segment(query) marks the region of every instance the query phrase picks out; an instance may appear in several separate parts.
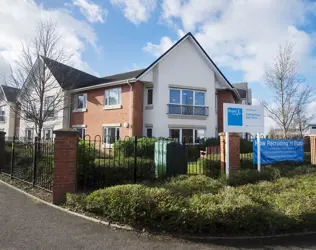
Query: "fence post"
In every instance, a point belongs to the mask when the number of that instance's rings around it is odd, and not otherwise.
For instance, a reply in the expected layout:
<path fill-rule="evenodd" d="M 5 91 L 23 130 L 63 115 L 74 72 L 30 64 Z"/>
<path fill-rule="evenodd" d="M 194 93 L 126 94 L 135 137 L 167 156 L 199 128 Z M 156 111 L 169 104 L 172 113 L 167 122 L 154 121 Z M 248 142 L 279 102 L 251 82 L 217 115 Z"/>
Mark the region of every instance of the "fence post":
<path fill-rule="evenodd" d="M 39 149 L 37 143 L 38 145 L 38 137 L 35 137 L 34 141 L 33 154 L 33 174 L 32 179 L 33 177 L 32 183 L 34 187 L 36 185 L 36 181 L 37 167 L 36 168 L 37 162 L 36 163 L 37 157 L 37 152 Z"/>
<path fill-rule="evenodd" d="M 12 146 L 11 155 L 11 160 L 10 175 L 11 179 L 13 179 L 13 171 L 14 165 L 15 149 L 15 136 L 13 136 Z"/>
<path fill-rule="evenodd" d="M 311 135 L 310 138 L 310 144 L 311 160 L 311 164 L 316 165 L 316 135 Z"/>
<path fill-rule="evenodd" d="M 0 171 L 4 166 L 5 162 L 5 135 L 6 133 L 2 131 L 0 131 L 0 165 L 1 163 L 0 167 Z"/>
<path fill-rule="evenodd" d="M 76 192 L 77 182 L 77 141 L 78 143 L 79 132 L 77 131 L 66 129 L 63 129 L 54 131 L 55 137 L 54 163 L 53 184 L 53 204 L 60 204 L 66 202 L 66 193 L 72 193 Z"/>
<path fill-rule="evenodd" d="M 230 168 L 233 172 L 240 168 L 240 136 L 237 134 L 230 133 L 229 136 L 229 154 Z M 219 134 L 220 138 L 220 146 L 221 166 L 221 171 L 224 172 L 226 163 L 225 154 L 225 148 L 226 142 L 225 133 L 221 133 Z"/>
<path fill-rule="evenodd" d="M 135 135 L 134 146 L 134 166 L 133 173 L 134 183 L 136 183 L 137 175 L 137 170 L 136 172 L 137 164 L 137 141 L 138 137 L 136 136 Z"/>

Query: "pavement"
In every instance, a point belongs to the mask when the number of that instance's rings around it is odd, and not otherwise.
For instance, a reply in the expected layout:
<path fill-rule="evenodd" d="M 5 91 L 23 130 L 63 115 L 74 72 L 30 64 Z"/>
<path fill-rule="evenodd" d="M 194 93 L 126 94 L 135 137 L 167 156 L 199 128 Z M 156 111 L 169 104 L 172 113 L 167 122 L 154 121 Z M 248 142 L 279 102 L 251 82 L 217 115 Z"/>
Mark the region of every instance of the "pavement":
<path fill-rule="evenodd" d="M 201 243 L 162 236 L 154 236 L 146 234 L 142 234 L 130 231 L 115 230 L 111 228 L 64 212 L 37 201 L 5 185 L 0 182 L 0 249 L 24 249 L 64 249 L 135 249 L 139 250 L 160 249 L 166 250 L 177 249 L 193 249 L 197 250 L 208 249 L 316 249 L 316 235 L 312 235 L 299 237 L 290 237 L 286 239 L 281 239 L 262 241 L 234 241 L 223 240 Z"/>

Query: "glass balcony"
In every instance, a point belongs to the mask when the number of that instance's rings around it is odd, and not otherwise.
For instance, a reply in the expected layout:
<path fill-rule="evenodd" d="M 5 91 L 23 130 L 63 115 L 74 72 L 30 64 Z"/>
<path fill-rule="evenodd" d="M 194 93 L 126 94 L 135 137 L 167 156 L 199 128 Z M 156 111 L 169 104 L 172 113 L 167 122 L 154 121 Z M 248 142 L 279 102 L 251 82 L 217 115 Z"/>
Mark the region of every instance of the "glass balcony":
<path fill-rule="evenodd" d="M 179 115 L 198 116 L 208 116 L 208 110 L 209 108 L 205 106 L 184 105 L 177 104 L 168 104 L 168 114 L 173 115 Z"/>

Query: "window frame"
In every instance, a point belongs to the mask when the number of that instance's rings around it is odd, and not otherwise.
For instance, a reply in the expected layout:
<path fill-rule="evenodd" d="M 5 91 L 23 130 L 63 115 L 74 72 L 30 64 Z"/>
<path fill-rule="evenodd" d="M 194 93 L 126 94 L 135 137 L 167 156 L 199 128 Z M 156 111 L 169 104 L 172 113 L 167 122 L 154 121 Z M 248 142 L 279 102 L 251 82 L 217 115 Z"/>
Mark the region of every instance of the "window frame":
<path fill-rule="evenodd" d="M 146 130 L 146 137 L 152 138 L 153 136 L 153 128 L 151 127 L 147 127 Z M 148 135 L 148 131 L 151 131 L 151 135 Z"/>
<path fill-rule="evenodd" d="M 146 97 L 146 105 L 149 106 L 153 106 L 153 88 L 147 88 L 146 91 L 147 92 Z M 151 103 L 149 103 L 149 93 L 151 90 Z"/>
<path fill-rule="evenodd" d="M 51 95 L 53 96 L 46 96 L 44 99 L 44 108 L 45 110 L 43 111 L 47 112 L 47 117 L 50 118 L 54 118 L 55 116 L 55 96 Z M 48 98 L 52 98 L 52 100 L 49 104 L 47 101 Z M 51 104 L 53 104 L 52 106 L 51 108 Z"/>
<path fill-rule="evenodd" d="M 0 117 L 3 117 L 2 121 L 0 118 L 0 122 L 5 122 L 5 114 L 6 116 L 5 112 L 6 114 L 5 109 L 5 105 L 1 105 L 0 108 Z M 3 111 L 3 115 L 2 113 Z"/>
<path fill-rule="evenodd" d="M 197 140 L 197 139 L 195 135 L 198 129 L 199 130 L 204 130 L 204 137 L 199 139 L 207 138 L 206 137 L 206 128 L 169 128 L 169 137 L 172 138 L 170 132 L 172 130 L 179 130 L 179 143 L 182 144 L 183 138 L 183 129 L 188 130 L 192 130 L 193 134 L 192 141 L 193 144 L 198 143 Z M 192 142 L 187 142 L 190 143 Z"/>
<path fill-rule="evenodd" d="M 112 88 L 110 89 L 105 89 L 104 92 L 104 99 L 103 97 L 104 105 L 102 106 L 107 107 L 116 106 L 121 105 L 121 88 Z M 110 92 L 112 91 L 118 91 L 118 103 L 114 104 L 110 104 Z M 106 98 L 108 98 L 108 104 L 106 104 Z"/>
<path fill-rule="evenodd" d="M 201 90 L 187 89 L 173 88 L 169 88 L 169 104 L 178 105 L 191 106 L 206 107 L 206 91 Z M 183 95 L 183 91 L 192 91 L 193 93 L 193 103 L 192 105 L 188 104 L 183 104 L 183 100 L 182 95 Z M 171 100 L 171 96 L 170 92 L 171 90 L 180 91 L 180 103 L 172 103 Z M 199 105 L 195 104 L 196 97 L 196 93 L 203 93 L 204 95 L 204 105 Z"/>
<path fill-rule="evenodd" d="M 53 129 L 51 128 L 43 128 L 42 134 L 43 140 L 48 141 L 53 139 Z M 50 138 L 48 139 L 46 139 L 46 132 L 45 134 L 46 131 L 50 131 Z"/>
<path fill-rule="evenodd" d="M 102 137 L 103 147 L 107 148 L 111 148 L 114 143 L 120 139 L 120 127 L 118 126 L 103 126 L 102 129 Z M 114 141 L 112 144 L 111 141 L 107 141 L 112 138 L 106 135 L 110 134 L 109 133 L 108 129 L 113 129 L 114 127 L 115 131 L 115 134 Z M 117 138 L 117 130 L 119 135 Z"/>
<path fill-rule="evenodd" d="M 30 141 L 32 141 L 34 137 L 34 129 L 32 128 L 25 128 L 25 140 Z M 31 138 L 27 138 L 29 137 L 26 135 L 28 135 L 27 131 L 31 131 Z"/>
<path fill-rule="evenodd" d="M 80 94 L 75 94 L 74 97 L 74 110 L 77 111 L 85 111 L 87 108 L 87 93 L 78 93 Z M 80 96 L 83 96 L 83 107 L 81 108 L 78 107 L 78 99 L 79 101 L 78 97 Z"/>

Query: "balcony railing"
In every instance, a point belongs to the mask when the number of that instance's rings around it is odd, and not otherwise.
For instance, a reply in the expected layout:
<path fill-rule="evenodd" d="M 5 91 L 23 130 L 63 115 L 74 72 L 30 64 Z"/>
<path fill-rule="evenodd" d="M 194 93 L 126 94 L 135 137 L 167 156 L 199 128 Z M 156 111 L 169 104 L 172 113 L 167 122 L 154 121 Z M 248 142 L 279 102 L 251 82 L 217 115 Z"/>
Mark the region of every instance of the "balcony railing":
<path fill-rule="evenodd" d="M 168 114 L 173 115 L 179 115 L 198 116 L 208 116 L 209 110 L 209 108 L 205 106 L 198 106 L 188 105 L 172 104 L 168 104 Z"/>

